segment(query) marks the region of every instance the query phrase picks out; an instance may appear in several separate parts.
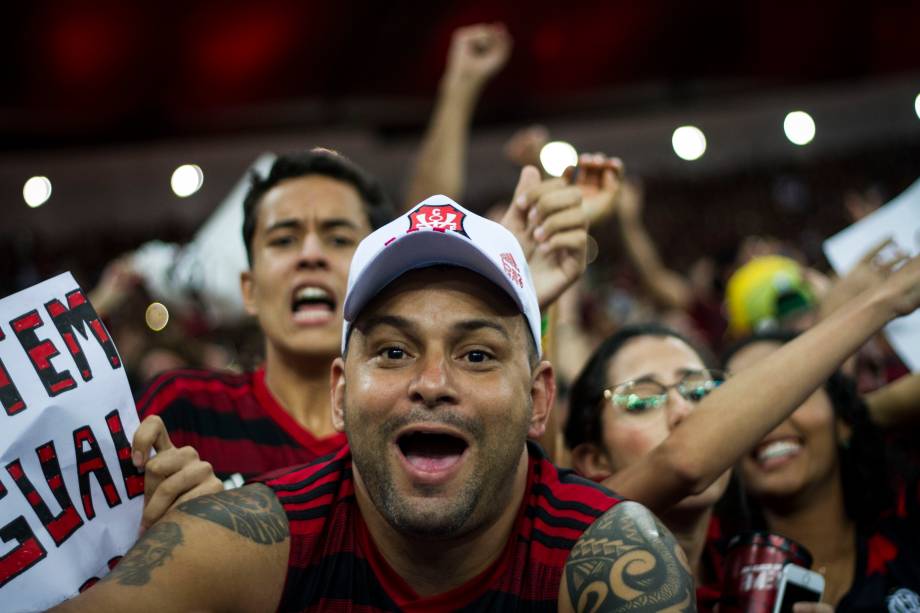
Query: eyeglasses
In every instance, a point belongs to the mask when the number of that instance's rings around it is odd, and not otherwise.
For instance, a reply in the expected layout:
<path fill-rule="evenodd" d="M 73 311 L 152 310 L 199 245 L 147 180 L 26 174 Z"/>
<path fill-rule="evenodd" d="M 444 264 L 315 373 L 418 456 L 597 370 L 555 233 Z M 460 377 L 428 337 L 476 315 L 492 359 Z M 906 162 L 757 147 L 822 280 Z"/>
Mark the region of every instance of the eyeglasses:
<path fill-rule="evenodd" d="M 641 379 L 627 381 L 604 390 L 604 398 L 622 413 L 630 415 L 646 415 L 667 404 L 668 390 L 675 388 L 682 397 L 693 403 L 697 403 L 726 380 L 726 373 L 718 370 L 687 371 L 676 383 L 665 385 L 653 379 Z"/>

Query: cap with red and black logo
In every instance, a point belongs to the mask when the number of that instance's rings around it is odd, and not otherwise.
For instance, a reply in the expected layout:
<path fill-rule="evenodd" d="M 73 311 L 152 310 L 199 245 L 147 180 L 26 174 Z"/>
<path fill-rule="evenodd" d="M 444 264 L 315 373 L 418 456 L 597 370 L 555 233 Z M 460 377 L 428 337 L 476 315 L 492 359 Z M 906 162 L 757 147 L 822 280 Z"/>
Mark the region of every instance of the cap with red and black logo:
<path fill-rule="evenodd" d="M 438 231 L 449 231 L 456 232 L 468 237 L 464 229 L 464 220 L 467 214 L 450 203 L 443 205 L 420 205 L 409 213 L 410 226 L 407 232 L 411 232 L 426 229 Z"/>
<path fill-rule="evenodd" d="M 472 270 L 495 284 L 510 296 L 525 317 L 539 352 L 541 323 L 538 301 L 525 256 L 517 240 L 512 233 L 501 225 L 467 210 L 446 196 L 438 195 L 427 199 L 402 216 L 376 230 L 358 245 L 351 264 L 344 307 L 345 320 L 342 347 L 344 353 L 351 326 L 366 304 L 392 281 L 410 270 L 439 265 L 454 265 Z"/>

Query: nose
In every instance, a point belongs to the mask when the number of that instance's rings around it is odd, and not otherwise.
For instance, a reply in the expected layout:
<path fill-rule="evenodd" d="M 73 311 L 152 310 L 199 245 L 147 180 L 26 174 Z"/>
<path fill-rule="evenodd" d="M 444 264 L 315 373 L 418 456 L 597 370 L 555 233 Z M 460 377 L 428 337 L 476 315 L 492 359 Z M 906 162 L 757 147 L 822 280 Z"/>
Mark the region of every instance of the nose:
<path fill-rule="evenodd" d="M 667 412 L 669 429 L 673 430 L 693 409 L 692 403 L 681 395 L 676 388 L 671 388 L 668 392 Z"/>
<path fill-rule="evenodd" d="M 445 358 L 442 354 L 424 357 L 417 362 L 417 370 L 409 384 L 408 393 L 413 403 L 423 404 L 428 408 L 432 409 L 445 404 L 456 404 L 457 396 L 453 386 Z"/>
<path fill-rule="evenodd" d="M 329 269 L 329 260 L 321 238 L 314 232 L 308 232 L 304 238 L 298 257 L 297 269 L 308 270 L 318 269 L 325 270 Z"/>

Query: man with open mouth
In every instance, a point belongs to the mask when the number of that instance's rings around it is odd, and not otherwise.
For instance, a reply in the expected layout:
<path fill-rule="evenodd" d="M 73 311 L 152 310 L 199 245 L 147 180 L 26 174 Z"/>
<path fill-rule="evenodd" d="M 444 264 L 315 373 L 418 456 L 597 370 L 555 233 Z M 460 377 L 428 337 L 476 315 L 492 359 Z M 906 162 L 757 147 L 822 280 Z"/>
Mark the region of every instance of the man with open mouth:
<path fill-rule="evenodd" d="M 240 374 L 207 370 L 170 371 L 154 379 L 137 400 L 140 417 L 162 417 L 174 445 L 193 447 L 204 461 L 210 462 L 218 478 L 236 487 L 248 478 L 286 466 L 302 464 L 339 450 L 346 438 L 334 430 L 328 411 L 328 366 L 338 353 L 344 295 L 349 264 L 358 242 L 374 229 L 391 220 L 394 212 L 377 182 L 345 157 L 325 149 L 279 156 L 266 176 L 254 176 L 244 203 L 243 238 L 251 268 L 240 276 L 245 308 L 257 321 L 264 336 L 264 364 L 254 371 Z"/>
<path fill-rule="evenodd" d="M 694 609 L 693 581 L 681 550 L 669 532 L 640 504 L 620 501 L 611 491 L 556 468 L 529 438 L 543 433 L 556 392 L 552 366 L 541 359 L 539 306 L 527 262 L 515 236 L 500 225 L 473 214 L 444 196 L 434 196 L 370 235 L 358 246 L 351 266 L 345 298 L 341 356 L 331 366 L 332 423 L 348 437 L 348 445 L 332 457 L 246 487 L 184 502 L 148 531 L 108 577 L 61 610 L 360 610 L 585 610 L 678 611 Z"/>

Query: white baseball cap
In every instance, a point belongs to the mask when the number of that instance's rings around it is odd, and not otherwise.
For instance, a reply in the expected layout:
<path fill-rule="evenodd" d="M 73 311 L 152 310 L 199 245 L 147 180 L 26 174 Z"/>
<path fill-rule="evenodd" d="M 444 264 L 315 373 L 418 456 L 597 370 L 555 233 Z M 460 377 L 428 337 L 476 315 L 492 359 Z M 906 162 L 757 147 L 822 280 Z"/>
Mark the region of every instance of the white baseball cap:
<path fill-rule="evenodd" d="M 344 304 L 343 355 L 352 325 L 367 303 L 396 278 L 411 270 L 439 265 L 452 265 L 468 269 L 486 278 L 508 294 L 526 318 L 539 355 L 541 355 L 541 318 L 538 301 L 527 262 L 520 245 L 514 235 L 502 225 L 468 211 L 447 196 L 435 194 L 396 219 L 373 232 L 358 245 L 350 266 L 347 291 Z"/>

